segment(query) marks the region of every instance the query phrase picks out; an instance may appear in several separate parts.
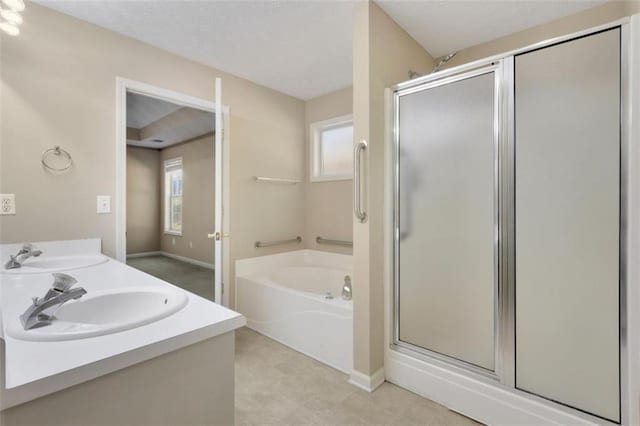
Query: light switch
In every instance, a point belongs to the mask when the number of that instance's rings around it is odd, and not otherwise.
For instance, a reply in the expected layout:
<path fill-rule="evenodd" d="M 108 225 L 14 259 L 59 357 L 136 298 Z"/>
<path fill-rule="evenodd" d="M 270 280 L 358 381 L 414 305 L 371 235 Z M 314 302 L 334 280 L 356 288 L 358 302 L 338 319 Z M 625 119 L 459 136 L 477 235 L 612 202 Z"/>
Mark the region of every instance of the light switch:
<path fill-rule="evenodd" d="M 15 194 L 0 194 L 0 215 L 16 215 Z"/>
<path fill-rule="evenodd" d="M 97 213 L 100 214 L 104 214 L 111 213 L 111 207 L 110 205 L 111 197 L 107 195 L 101 195 L 97 196 Z"/>

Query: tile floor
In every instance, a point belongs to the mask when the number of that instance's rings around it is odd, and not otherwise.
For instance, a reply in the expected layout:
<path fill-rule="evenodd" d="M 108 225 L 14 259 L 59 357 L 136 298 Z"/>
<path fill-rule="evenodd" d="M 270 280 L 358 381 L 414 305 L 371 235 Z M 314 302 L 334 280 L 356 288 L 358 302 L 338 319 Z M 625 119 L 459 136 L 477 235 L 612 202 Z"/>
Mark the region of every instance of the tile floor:
<path fill-rule="evenodd" d="M 188 263 L 161 255 L 127 259 L 127 264 L 135 268 L 210 300 L 214 299 L 214 271 L 206 268 Z"/>
<path fill-rule="evenodd" d="M 371 394 L 348 384 L 346 375 L 255 332 L 247 328 L 242 328 L 236 332 L 236 426 L 259 425 L 450 425 L 454 426 L 477 425 L 474 421 L 449 410 L 442 406 L 387 382 Z"/>

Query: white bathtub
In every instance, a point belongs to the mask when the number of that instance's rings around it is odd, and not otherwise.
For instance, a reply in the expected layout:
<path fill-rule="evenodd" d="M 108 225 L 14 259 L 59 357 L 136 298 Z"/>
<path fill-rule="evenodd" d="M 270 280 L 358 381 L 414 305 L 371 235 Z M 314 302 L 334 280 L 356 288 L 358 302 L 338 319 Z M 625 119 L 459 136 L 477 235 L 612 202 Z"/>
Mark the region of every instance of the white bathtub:
<path fill-rule="evenodd" d="M 345 275 L 352 276 L 352 256 L 309 250 L 301 250 L 274 255 L 236 260 L 236 310 L 247 318 L 247 326 L 294 349 L 346 373 L 352 372 L 353 328 L 353 314 L 352 301 L 341 300 L 341 293 Z M 334 299 L 325 299 L 327 290 L 333 295 Z"/>

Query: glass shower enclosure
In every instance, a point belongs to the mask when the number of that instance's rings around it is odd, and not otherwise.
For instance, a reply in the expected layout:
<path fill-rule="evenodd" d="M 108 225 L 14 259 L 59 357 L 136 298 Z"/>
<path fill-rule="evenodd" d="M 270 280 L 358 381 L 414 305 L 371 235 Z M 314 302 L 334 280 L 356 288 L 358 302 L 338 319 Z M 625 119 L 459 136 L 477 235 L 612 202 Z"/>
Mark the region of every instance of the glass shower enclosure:
<path fill-rule="evenodd" d="M 624 309 L 621 249 L 625 236 L 621 218 L 624 201 L 624 145 L 621 137 L 622 27 L 615 27 L 517 53 L 456 71 L 442 72 L 400 86 L 394 90 L 394 229 L 394 303 L 393 344 L 396 349 L 471 374 L 613 422 L 621 422 L 620 319 Z"/>

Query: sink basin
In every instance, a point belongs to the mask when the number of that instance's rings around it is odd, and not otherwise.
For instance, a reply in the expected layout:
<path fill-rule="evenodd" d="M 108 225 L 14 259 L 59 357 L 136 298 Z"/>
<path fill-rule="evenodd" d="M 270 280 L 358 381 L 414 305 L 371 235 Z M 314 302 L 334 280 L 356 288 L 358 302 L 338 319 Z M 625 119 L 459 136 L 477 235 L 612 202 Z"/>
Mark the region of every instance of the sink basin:
<path fill-rule="evenodd" d="M 165 318 L 179 311 L 187 304 L 188 300 L 186 293 L 178 289 L 170 288 L 161 289 L 151 288 L 136 288 L 129 288 L 89 293 L 80 299 L 66 303 L 58 311 L 55 316 L 56 320 L 50 325 L 29 330 L 24 330 L 18 317 L 10 323 L 7 330 L 8 335 L 16 339 L 31 341 L 59 341 L 80 339 L 110 334 L 142 326 Z"/>
<path fill-rule="evenodd" d="M 56 256 L 45 257 L 46 256 L 30 258 L 25 261 L 20 268 L 10 269 L 6 269 L 2 268 L 2 273 L 7 274 L 24 274 L 49 273 L 76 269 L 88 267 L 107 262 L 108 258 L 100 254 L 93 255 Z"/>

